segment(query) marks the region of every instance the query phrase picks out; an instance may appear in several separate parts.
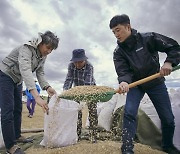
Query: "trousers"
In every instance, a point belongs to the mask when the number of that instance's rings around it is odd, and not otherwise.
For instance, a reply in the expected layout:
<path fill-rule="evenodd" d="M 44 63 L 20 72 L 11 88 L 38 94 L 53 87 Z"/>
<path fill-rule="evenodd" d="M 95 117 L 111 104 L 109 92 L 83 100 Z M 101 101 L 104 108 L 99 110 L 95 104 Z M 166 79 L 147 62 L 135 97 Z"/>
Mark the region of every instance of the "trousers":
<path fill-rule="evenodd" d="M 155 108 L 161 121 L 162 131 L 162 148 L 165 149 L 173 146 L 173 138 L 175 127 L 174 116 L 172 111 L 171 104 L 167 90 L 165 83 L 159 85 L 157 85 L 147 90 L 143 90 L 138 87 L 133 88 L 128 91 L 126 101 L 124 112 L 123 122 L 122 139 L 123 143 L 121 149 L 122 153 L 125 152 L 133 153 L 133 146 L 134 148 L 133 141 L 135 136 L 137 124 L 136 122 L 136 118 L 140 102 L 142 99 L 145 93 L 147 93 Z"/>

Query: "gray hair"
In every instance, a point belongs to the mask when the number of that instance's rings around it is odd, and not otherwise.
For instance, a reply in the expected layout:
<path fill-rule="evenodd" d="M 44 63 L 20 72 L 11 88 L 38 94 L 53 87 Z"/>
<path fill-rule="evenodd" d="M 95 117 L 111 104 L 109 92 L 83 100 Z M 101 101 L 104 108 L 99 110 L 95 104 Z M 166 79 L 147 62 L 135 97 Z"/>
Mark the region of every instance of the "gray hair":
<path fill-rule="evenodd" d="M 42 38 L 42 42 L 40 43 L 46 44 L 50 44 L 53 49 L 56 49 L 58 47 L 59 39 L 56 35 L 53 35 L 55 34 L 50 31 L 46 31 L 43 35 L 42 33 L 40 34 Z"/>

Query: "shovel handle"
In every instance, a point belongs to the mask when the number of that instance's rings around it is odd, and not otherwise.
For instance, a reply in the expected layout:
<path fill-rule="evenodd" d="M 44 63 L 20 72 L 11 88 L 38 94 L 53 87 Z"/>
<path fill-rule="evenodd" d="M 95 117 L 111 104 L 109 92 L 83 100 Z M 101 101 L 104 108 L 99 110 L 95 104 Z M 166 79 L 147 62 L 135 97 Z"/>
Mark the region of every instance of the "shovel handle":
<path fill-rule="evenodd" d="M 156 74 L 150 76 L 142 79 L 134 82 L 130 84 L 129 83 L 129 88 L 132 88 L 147 82 L 159 77 L 161 77 L 160 73 L 156 73 Z M 116 89 L 115 92 L 116 93 L 120 93 L 121 95 L 122 91 L 120 89 Z"/>
<path fill-rule="evenodd" d="M 132 88 L 147 82 L 157 78 L 159 77 L 163 77 L 160 75 L 160 71 L 159 73 L 157 73 L 148 77 L 142 79 L 137 81 L 130 84 L 129 83 L 129 88 Z M 180 69 L 180 65 L 173 67 L 172 72 L 177 70 Z M 121 93 L 123 92 L 119 89 L 117 89 L 116 88 L 115 93 Z"/>
<path fill-rule="evenodd" d="M 132 88 L 147 82 L 162 76 L 159 74 L 161 73 L 157 73 L 155 74 L 150 76 L 137 81 L 130 84 L 129 83 L 129 88 Z"/>

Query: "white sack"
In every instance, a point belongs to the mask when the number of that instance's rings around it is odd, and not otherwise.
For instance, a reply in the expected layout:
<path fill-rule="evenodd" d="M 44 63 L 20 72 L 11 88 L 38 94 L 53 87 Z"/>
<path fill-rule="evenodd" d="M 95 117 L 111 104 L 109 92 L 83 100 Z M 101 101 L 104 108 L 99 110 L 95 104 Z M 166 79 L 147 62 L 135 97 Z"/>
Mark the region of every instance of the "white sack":
<path fill-rule="evenodd" d="M 113 96 L 108 102 L 104 102 L 103 105 L 104 103 L 104 107 L 102 108 L 100 114 L 99 112 L 98 121 L 98 126 L 102 127 L 103 128 L 108 131 L 110 131 L 110 127 L 112 123 L 112 117 L 114 109 L 117 103 L 116 98 L 118 96 L 114 95 Z"/>
<path fill-rule="evenodd" d="M 1 148 L 5 147 L 3 138 L 2 134 L 1 123 L 1 108 L 0 110 L 0 148 Z"/>
<path fill-rule="evenodd" d="M 80 105 L 76 102 L 68 100 L 63 99 L 57 100 L 56 96 L 54 95 L 51 99 L 49 103 L 49 115 L 45 115 L 44 122 L 44 135 L 43 139 L 40 144 L 47 147 L 61 147 L 71 145 L 77 143 L 78 138 L 77 133 L 77 127 L 78 111 L 80 107 Z"/>
<path fill-rule="evenodd" d="M 98 117 L 98 126 L 102 127 L 103 128 L 108 131 L 110 131 L 110 127 L 112 123 L 112 116 L 114 108 L 113 104 L 109 104 L 108 106 L 101 111 Z"/>
<path fill-rule="evenodd" d="M 107 102 L 101 102 L 97 103 L 97 108 L 98 122 L 98 126 L 103 128 L 108 131 L 110 131 L 110 127 L 112 122 L 112 115 L 117 102 L 117 97 L 118 96 L 114 95 L 111 100 L 110 100 Z M 87 116 L 86 126 L 89 126 L 89 121 Z"/>
<path fill-rule="evenodd" d="M 173 141 L 174 145 L 180 150 L 180 88 L 178 89 L 177 89 L 172 98 L 171 101 L 173 113 L 175 117 L 175 129 Z"/>
<path fill-rule="evenodd" d="M 172 110 L 175 118 L 175 130 L 173 140 L 174 145 L 180 150 L 180 100 L 180 88 L 176 90 L 172 90 L 172 88 L 169 93 L 171 101 Z M 157 113 L 154 106 L 153 105 L 151 101 L 147 95 L 145 95 L 140 105 L 140 108 L 147 114 L 157 127 L 161 130 L 161 123 Z"/>
<path fill-rule="evenodd" d="M 100 102 L 98 102 L 97 105 L 97 115 L 98 117 L 101 111 L 104 107 L 104 103 Z M 88 112 L 85 126 L 88 127 L 89 127 L 89 109 Z"/>
<path fill-rule="evenodd" d="M 116 110 L 124 105 L 125 105 L 126 99 L 126 94 L 117 94 L 119 93 L 116 94 L 112 97 L 112 101 L 116 102 L 116 105 L 113 112 L 114 114 Z"/>
<path fill-rule="evenodd" d="M 156 127 L 160 129 L 161 132 L 161 125 L 160 120 L 158 116 L 155 108 L 148 96 L 149 95 L 145 94 L 140 104 L 140 109 L 141 109 L 149 116 L 147 117 L 151 117 L 150 118 L 156 126 Z"/>

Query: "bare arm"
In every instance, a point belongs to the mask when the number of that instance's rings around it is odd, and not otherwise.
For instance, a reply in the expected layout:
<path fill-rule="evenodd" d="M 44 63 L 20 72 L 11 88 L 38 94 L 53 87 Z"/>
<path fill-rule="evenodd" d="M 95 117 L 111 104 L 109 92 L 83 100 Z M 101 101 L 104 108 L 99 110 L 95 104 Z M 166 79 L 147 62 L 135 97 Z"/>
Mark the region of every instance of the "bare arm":
<path fill-rule="evenodd" d="M 49 109 L 46 101 L 41 98 L 37 90 L 35 89 L 30 90 L 31 93 L 35 99 L 36 103 L 40 106 L 41 106 L 44 112 L 48 114 Z"/>

